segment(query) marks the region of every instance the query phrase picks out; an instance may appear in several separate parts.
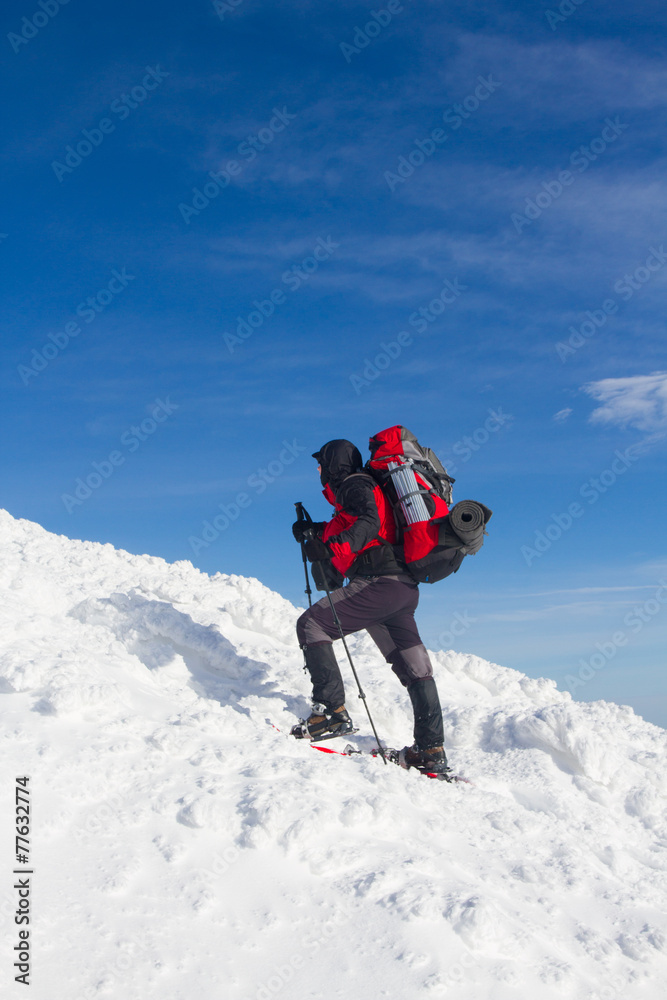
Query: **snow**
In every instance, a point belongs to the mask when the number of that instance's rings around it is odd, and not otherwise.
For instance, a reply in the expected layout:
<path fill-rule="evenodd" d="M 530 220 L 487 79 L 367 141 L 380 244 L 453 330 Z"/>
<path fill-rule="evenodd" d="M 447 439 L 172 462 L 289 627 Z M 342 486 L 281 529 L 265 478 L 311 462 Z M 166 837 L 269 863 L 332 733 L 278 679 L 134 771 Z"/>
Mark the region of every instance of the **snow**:
<path fill-rule="evenodd" d="M 236 1000 L 439 997 L 473 1000 L 658 998 L 667 979 L 666 731 L 611 703 L 578 704 L 554 685 L 456 651 L 432 654 L 445 715 L 449 760 L 475 784 L 446 785 L 374 760 L 325 754 L 281 734 L 307 710 L 309 689 L 293 629 L 299 610 L 254 579 L 220 574 L 210 577 L 191 566 L 58 536 L 0 510 L 0 692 L 3 777 L 0 799 L 5 884 L 0 886 L 1 976 L 3 995 L 21 995 L 12 970 L 16 892 L 12 887 L 13 777 L 31 775 L 33 883 L 31 996 L 37 1000 L 146 1000 Z M 411 739 L 409 700 L 367 635 L 350 640 L 378 730 L 388 745 L 401 746 Z M 347 705 L 361 731 L 351 742 L 371 747 L 370 729 L 350 681 Z"/>

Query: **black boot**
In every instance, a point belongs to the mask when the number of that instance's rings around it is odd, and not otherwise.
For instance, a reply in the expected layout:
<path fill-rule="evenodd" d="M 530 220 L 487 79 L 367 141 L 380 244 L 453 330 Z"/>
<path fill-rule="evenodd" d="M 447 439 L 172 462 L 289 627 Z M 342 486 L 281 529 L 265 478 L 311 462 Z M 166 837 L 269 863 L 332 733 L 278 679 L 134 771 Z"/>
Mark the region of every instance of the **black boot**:
<path fill-rule="evenodd" d="M 451 770 L 448 766 L 446 755 L 443 746 L 426 749 L 422 749 L 415 745 L 403 748 L 399 755 L 399 760 L 407 768 L 414 767 L 427 774 L 445 774 Z"/>
<path fill-rule="evenodd" d="M 313 687 L 313 704 L 322 705 L 330 711 L 343 706 L 345 702 L 344 687 L 340 669 L 330 641 L 316 644 L 303 646 L 305 665 L 310 675 Z"/>
<path fill-rule="evenodd" d="M 444 731 L 441 707 L 435 681 L 432 676 L 421 680 L 414 681 L 408 688 L 408 693 L 410 697 L 414 713 L 414 736 L 415 744 L 419 749 L 442 748 L 444 744 Z"/>
<path fill-rule="evenodd" d="M 290 734 L 298 738 L 308 739 L 312 741 L 320 741 L 350 734 L 356 732 L 351 719 L 344 706 L 334 711 L 330 711 L 323 705 L 314 703 L 312 712 L 307 720 L 303 720 L 291 729 Z"/>

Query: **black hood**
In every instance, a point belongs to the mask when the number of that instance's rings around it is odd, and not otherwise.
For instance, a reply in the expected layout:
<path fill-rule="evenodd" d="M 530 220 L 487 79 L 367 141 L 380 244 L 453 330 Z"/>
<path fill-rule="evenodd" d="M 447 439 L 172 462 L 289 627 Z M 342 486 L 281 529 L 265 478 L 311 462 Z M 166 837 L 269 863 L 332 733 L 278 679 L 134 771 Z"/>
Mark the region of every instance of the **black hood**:
<path fill-rule="evenodd" d="M 329 483 L 335 492 L 346 477 L 363 470 L 363 462 L 360 452 L 350 441 L 343 439 L 336 439 L 327 443 L 317 452 L 313 454 L 321 466 L 320 478 L 323 486 Z"/>

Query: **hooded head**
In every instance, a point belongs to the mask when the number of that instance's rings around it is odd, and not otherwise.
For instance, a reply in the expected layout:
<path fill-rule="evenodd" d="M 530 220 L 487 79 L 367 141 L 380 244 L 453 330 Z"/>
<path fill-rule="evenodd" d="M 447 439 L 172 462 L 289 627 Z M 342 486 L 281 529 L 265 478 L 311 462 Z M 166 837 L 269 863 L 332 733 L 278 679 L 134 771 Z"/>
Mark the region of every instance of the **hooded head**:
<path fill-rule="evenodd" d="M 354 473 L 361 472 L 363 468 L 363 462 L 360 452 L 350 441 L 343 439 L 336 439 L 327 443 L 317 452 L 312 455 L 317 459 L 321 467 L 320 478 L 323 486 L 329 484 L 335 492 L 346 477 Z"/>

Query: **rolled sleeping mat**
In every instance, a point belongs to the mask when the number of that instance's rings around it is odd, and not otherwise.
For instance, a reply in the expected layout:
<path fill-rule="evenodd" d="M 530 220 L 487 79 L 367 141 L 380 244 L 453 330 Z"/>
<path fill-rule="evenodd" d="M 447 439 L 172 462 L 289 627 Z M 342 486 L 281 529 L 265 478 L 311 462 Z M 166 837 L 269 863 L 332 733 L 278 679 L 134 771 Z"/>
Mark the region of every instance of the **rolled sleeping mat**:
<path fill-rule="evenodd" d="M 482 546 L 485 526 L 492 515 L 492 511 L 484 505 L 478 502 L 470 500 L 463 500 L 454 505 L 447 516 L 441 524 L 438 544 L 464 546 L 467 554 L 475 554 Z"/>

